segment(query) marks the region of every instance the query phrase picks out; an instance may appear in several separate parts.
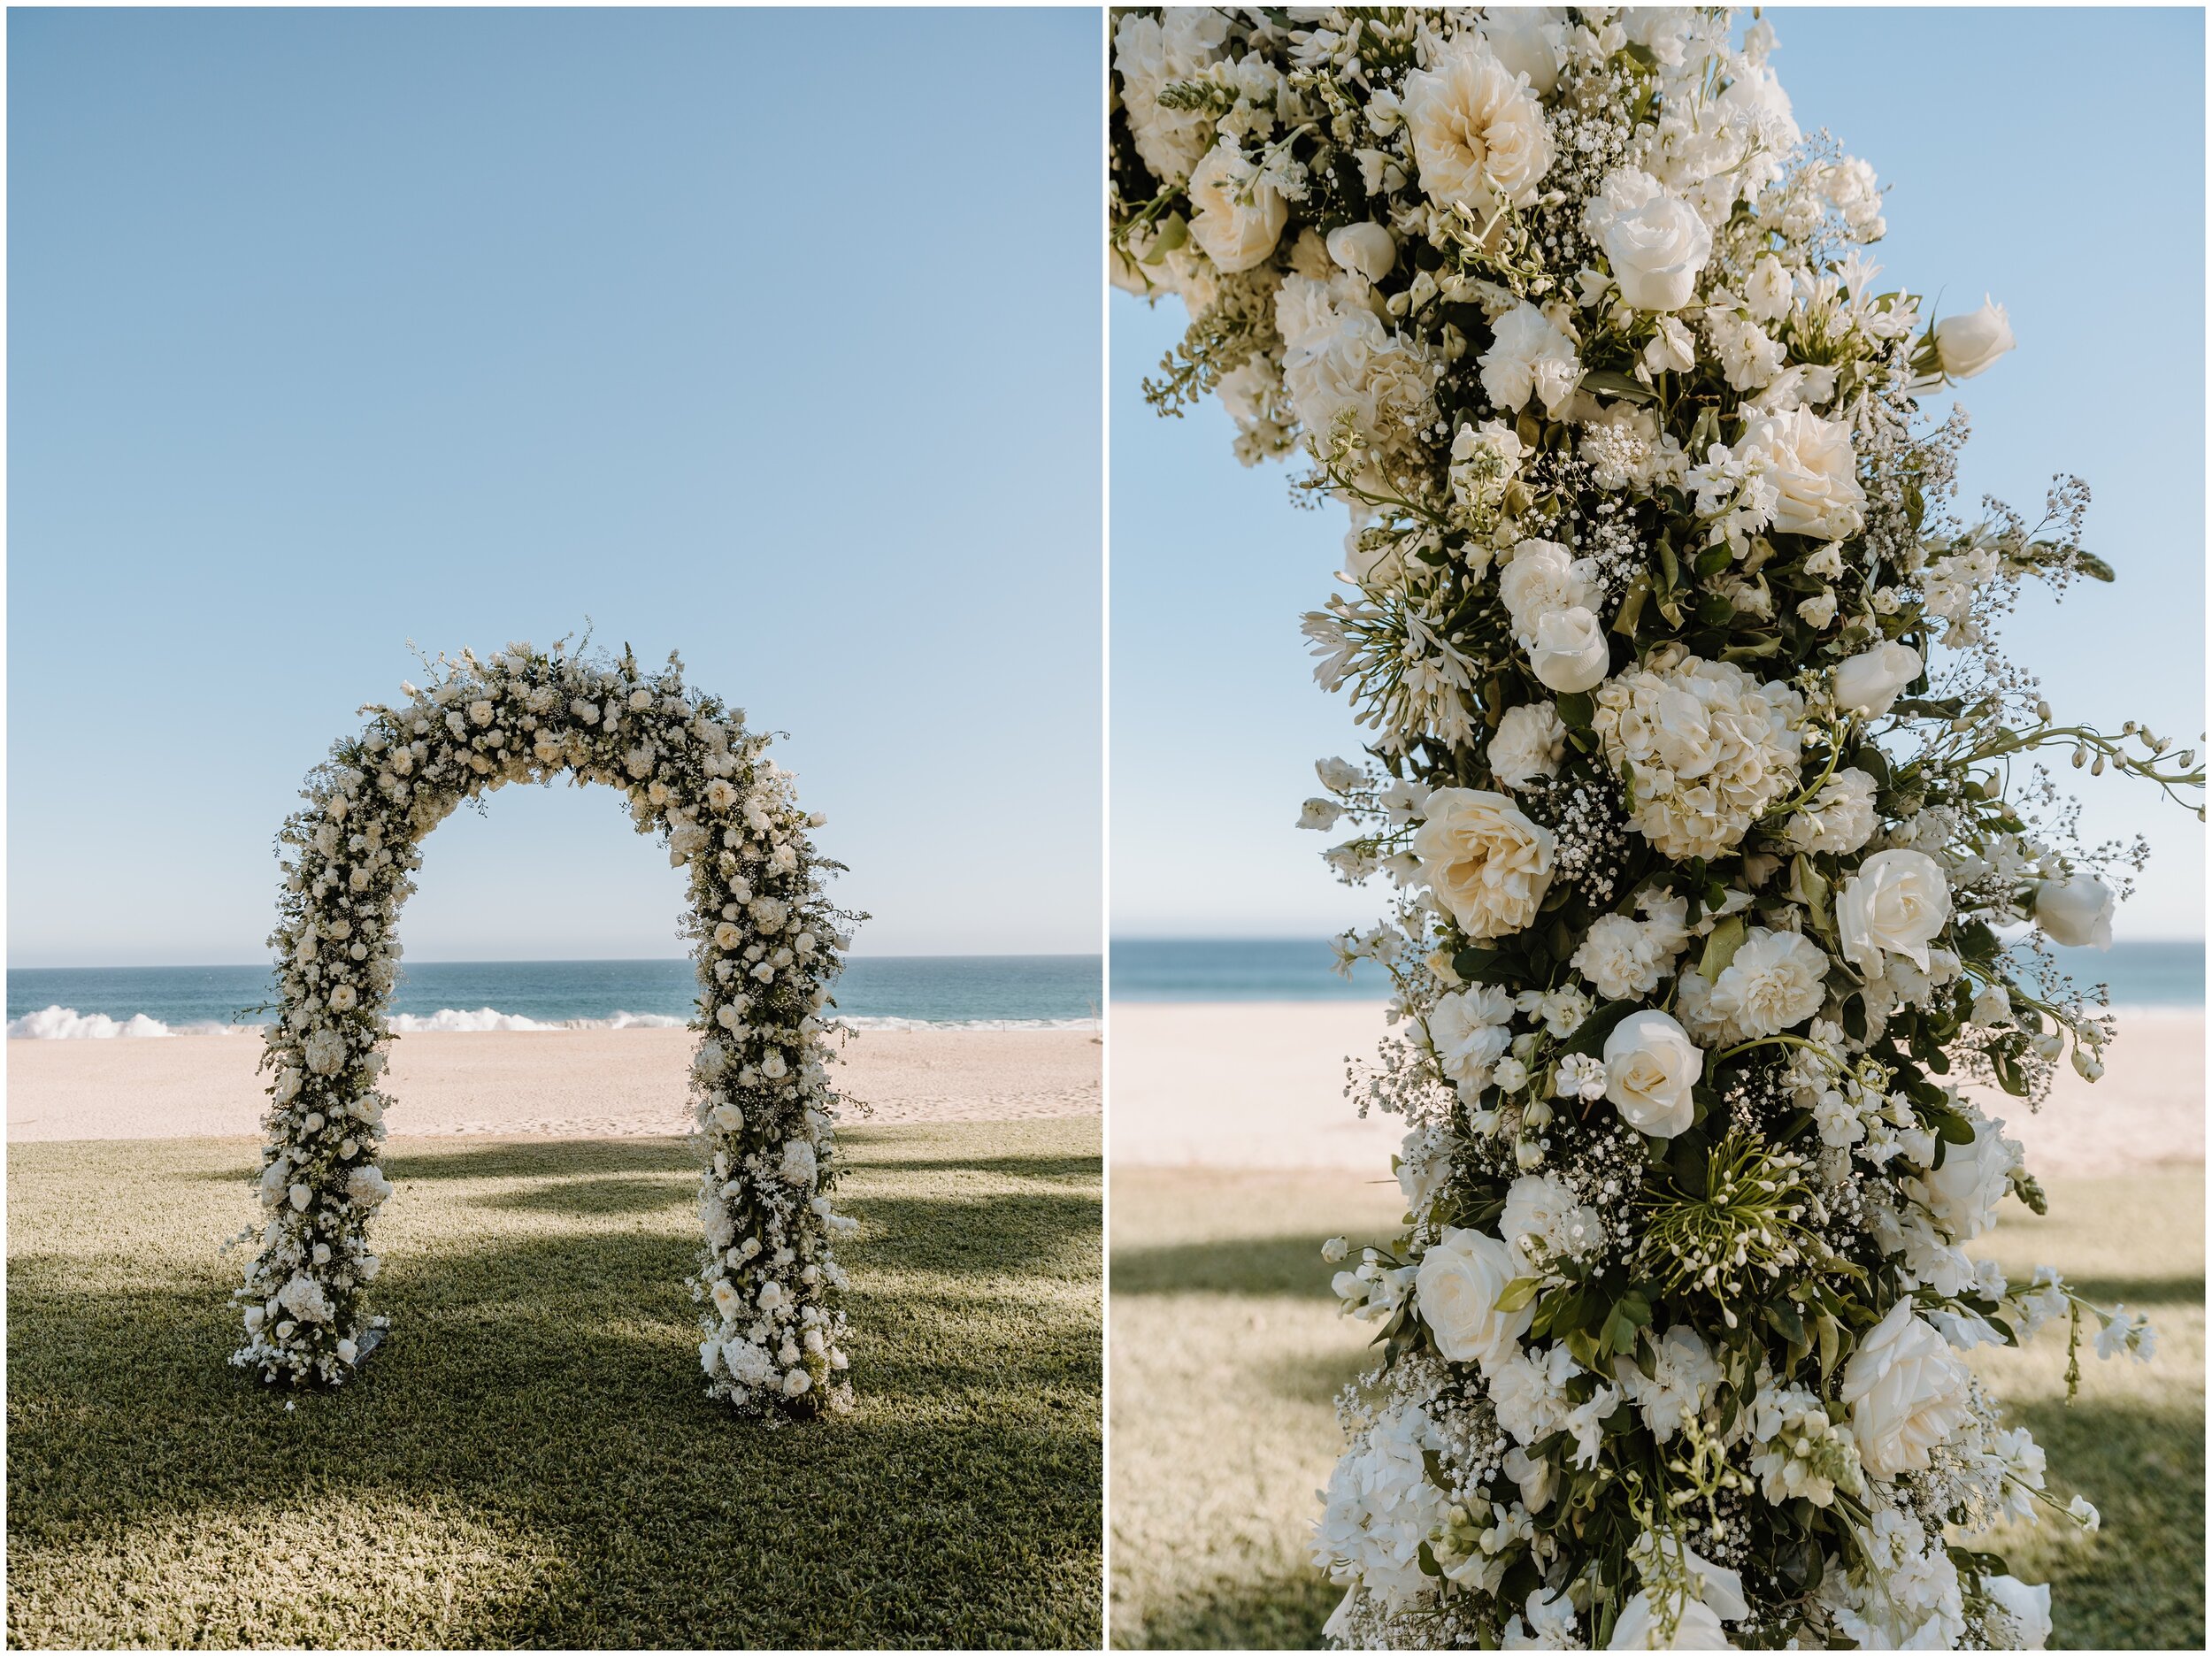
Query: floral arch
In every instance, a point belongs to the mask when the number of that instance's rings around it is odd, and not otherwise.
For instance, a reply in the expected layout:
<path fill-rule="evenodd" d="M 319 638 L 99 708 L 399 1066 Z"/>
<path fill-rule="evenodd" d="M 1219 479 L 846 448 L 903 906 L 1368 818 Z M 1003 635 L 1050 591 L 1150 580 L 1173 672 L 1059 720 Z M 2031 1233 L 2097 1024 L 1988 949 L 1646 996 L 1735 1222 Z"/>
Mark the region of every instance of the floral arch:
<path fill-rule="evenodd" d="M 442 659 L 401 706 L 370 705 L 364 731 L 337 742 L 279 835 L 285 875 L 275 933 L 280 996 L 262 1063 L 272 1074 L 259 1196 L 265 1222 L 234 1240 L 259 1245 L 234 1301 L 243 1311 L 246 1340 L 231 1361 L 271 1383 L 341 1385 L 382 1338 L 388 1321 L 366 1308 L 380 1262 L 368 1239 L 371 1218 L 393 1189 L 378 1163 L 390 1099 L 380 1089 L 391 1037 L 385 1017 L 401 952 L 396 925 L 426 834 L 462 803 L 511 782 L 603 783 L 624 790 L 638 830 L 661 837 L 690 878 L 687 923 L 701 985 L 691 1098 L 704 1162 L 699 1204 L 703 1244 L 691 1292 L 701 1305 L 707 1391 L 751 1414 L 802 1415 L 849 1404 L 841 1272 L 830 1242 L 855 1224 L 831 1207 L 833 1105 L 826 1035 L 849 916 L 826 901 L 806 815 L 741 711 L 686 687 L 680 661 L 647 674 L 627 650 L 614 663 L 518 643 L 488 658 Z"/>

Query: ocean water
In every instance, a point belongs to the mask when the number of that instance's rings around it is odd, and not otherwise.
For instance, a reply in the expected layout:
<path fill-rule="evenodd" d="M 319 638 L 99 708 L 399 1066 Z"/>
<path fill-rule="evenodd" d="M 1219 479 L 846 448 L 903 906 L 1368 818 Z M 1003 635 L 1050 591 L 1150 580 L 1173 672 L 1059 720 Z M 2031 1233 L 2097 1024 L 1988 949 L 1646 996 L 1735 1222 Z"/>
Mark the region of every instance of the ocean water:
<path fill-rule="evenodd" d="M 1356 963 L 1350 980 L 1336 976 L 1333 947 L 1327 940 L 1170 940 L 1115 939 L 1110 947 L 1110 994 L 1114 1000 L 1134 1001 L 1231 1001 L 1373 1000 L 1388 994 L 1387 979 L 1370 963 Z M 2205 947 L 2198 942 L 2117 942 L 2108 953 L 2085 948 L 2056 950 L 2062 969 L 2082 988 L 2105 982 L 2115 1008 L 2200 1009 L 2205 1000 Z"/>
<path fill-rule="evenodd" d="M 392 1004 L 396 1030 L 471 1030 L 682 1025 L 692 1015 L 695 986 L 691 963 L 680 960 L 404 963 Z M 1076 1027 L 1097 1020 L 1102 997 L 1101 957 L 1094 955 L 856 957 L 849 960 L 835 993 L 840 1014 L 861 1026 Z M 267 1021 L 273 988 L 270 970 L 262 966 L 11 970 L 6 976 L 7 1033 L 10 1038 L 146 1036 L 211 1030 Z"/>

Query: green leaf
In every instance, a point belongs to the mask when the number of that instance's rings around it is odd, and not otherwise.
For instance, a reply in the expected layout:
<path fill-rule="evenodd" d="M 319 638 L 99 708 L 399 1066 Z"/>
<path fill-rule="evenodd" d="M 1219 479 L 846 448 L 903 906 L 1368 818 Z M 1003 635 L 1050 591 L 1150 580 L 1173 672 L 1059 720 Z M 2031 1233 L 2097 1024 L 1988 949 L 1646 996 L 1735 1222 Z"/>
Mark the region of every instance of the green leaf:
<path fill-rule="evenodd" d="M 1594 698 L 1586 692 L 1574 692 L 1562 694 L 1556 698 L 1555 708 L 1562 721 L 1570 730 L 1589 730 L 1592 726 L 1594 710 Z"/>
<path fill-rule="evenodd" d="M 1655 392 L 1630 374 L 1617 370 L 1594 369 L 1585 373 L 1579 383 L 1579 389 L 1639 403 L 1646 403 L 1655 401 Z"/>
<path fill-rule="evenodd" d="M 1534 1277 L 1519 1277 L 1509 1282 L 1499 1294 L 1494 1303 L 1497 1311 L 1507 1313 L 1515 1312 L 1528 1305 L 1540 1288 L 1540 1280 Z"/>
<path fill-rule="evenodd" d="M 1709 984 L 1716 982 L 1746 940 L 1747 929 L 1741 915 L 1732 915 L 1720 922 L 1708 937 L 1697 970 L 1699 975 Z"/>

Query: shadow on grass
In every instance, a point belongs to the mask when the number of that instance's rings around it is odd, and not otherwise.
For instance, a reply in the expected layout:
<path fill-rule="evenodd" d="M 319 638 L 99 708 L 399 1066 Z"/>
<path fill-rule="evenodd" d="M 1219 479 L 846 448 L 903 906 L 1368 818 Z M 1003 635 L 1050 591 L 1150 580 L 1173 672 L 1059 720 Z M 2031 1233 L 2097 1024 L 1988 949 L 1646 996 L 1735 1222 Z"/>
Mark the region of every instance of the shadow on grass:
<path fill-rule="evenodd" d="M 1094 1193 L 1048 1192 L 995 1193 L 969 1198 L 873 1196 L 850 1191 L 841 1206 L 862 1223 L 863 1250 L 846 1250 L 856 1286 L 879 1250 L 901 1270 L 952 1276 L 1008 1275 L 1096 1277 L 1101 1244 L 1101 1199 Z"/>
<path fill-rule="evenodd" d="M 2207 1283 L 2204 1277 L 2141 1278 L 2101 1277 L 2078 1279 L 2069 1275 L 2068 1285 L 2088 1300 L 2105 1306 L 2119 1301 L 2137 1308 L 2165 1305 L 2203 1306 Z"/>
<path fill-rule="evenodd" d="M 1344 1592 L 1317 1572 L 1219 1586 L 1210 1594 L 1187 1594 L 1140 1615 L 1117 1605 L 1110 1640 L 1115 1646 L 1156 1649 L 1314 1649 L 1323 1645 L 1323 1626 Z"/>
<path fill-rule="evenodd" d="M 475 1206 L 509 1212 L 562 1214 L 583 1216 L 675 1211 L 696 1201 L 698 1170 L 688 1167 L 681 1173 L 570 1178 L 524 1188 L 498 1192 L 475 1200 Z"/>
<path fill-rule="evenodd" d="M 1317 1234 L 1153 1246 L 1116 1246 L 1112 1251 L 1110 1287 L 1115 1294 L 1210 1293 L 1281 1296 L 1332 1300 L 1331 1268 L 1321 1260 L 1320 1250 L 1325 1237 Z"/>
<path fill-rule="evenodd" d="M 876 1168 L 900 1172 L 960 1171 L 1023 1178 L 1099 1180 L 1102 1173 L 1102 1155 L 1010 1155 L 972 1158 L 862 1158 L 857 1153 L 873 1148 L 868 1143 L 841 1132 L 838 1142 L 841 1155 L 853 1168 Z"/>

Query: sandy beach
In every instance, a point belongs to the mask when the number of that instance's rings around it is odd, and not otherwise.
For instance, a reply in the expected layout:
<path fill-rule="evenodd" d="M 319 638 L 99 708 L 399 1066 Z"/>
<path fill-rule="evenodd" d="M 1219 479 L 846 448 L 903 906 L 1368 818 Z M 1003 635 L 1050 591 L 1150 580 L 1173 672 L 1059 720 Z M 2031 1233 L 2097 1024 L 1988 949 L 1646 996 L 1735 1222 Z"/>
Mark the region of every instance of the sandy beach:
<path fill-rule="evenodd" d="M 684 1087 L 694 1037 L 682 1028 L 408 1034 L 395 1040 L 388 1090 L 397 1101 L 388 1120 L 395 1133 L 596 1136 L 665 1135 L 688 1131 Z M 9 1040 L 5 1045 L 9 1141 L 257 1135 L 265 1098 L 255 1070 L 263 1044 L 251 1035 L 97 1040 Z M 1100 1047 L 1095 1032 L 1079 1030 L 900 1030 L 866 1032 L 846 1045 L 837 1078 L 842 1089 L 873 1107 L 873 1115 L 847 1120 L 881 1123 L 1021 1120 L 1100 1114 Z"/>
<path fill-rule="evenodd" d="M 1110 1009 L 1113 1080 L 1110 1155 L 1113 1165 L 1346 1169 L 1386 1177 L 1403 1131 L 1394 1117 L 1358 1118 L 1342 1095 L 1348 1059 L 1370 1059 L 1386 1027 L 1379 1002 L 1182 1004 L 1115 1002 Z M 1983 1102 L 2027 1149 L 2031 1169 L 2045 1174 L 2098 1175 L 2204 1160 L 2204 1015 L 2190 1011 L 2123 1013 L 2105 1077 L 2093 1086 L 2066 1070 L 2039 1112 L 1993 1092 Z"/>

